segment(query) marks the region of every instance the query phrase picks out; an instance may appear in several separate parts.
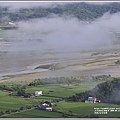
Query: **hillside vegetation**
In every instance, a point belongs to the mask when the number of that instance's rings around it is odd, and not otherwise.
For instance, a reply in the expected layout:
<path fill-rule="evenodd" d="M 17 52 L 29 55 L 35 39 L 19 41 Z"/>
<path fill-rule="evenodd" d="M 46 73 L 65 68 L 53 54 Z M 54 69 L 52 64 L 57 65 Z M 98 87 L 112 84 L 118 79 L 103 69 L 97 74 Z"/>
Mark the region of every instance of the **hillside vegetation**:
<path fill-rule="evenodd" d="M 94 88 L 91 90 L 84 92 L 75 94 L 74 96 L 68 98 L 67 100 L 70 101 L 84 101 L 90 96 L 96 97 L 97 98 L 101 100 L 102 102 L 107 103 L 120 104 L 120 86 L 119 88 L 120 84 L 120 78 L 114 78 L 114 80 L 104 82 L 99 84 Z"/>
<path fill-rule="evenodd" d="M 55 15 L 60 16 L 70 16 L 78 18 L 80 20 L 92 20 L 96 18 L 101 17 L 104 13 L 109 12 L 112 14 L 120 11 L 120 4 L 116 2 L 117 3 L 112 2 L 114 3 L 105 4 L 101 5 L 89 4 L 82 2 L 78 2 L 80 3 L 70 3 L 61 5 L 57 5 L 52 7 L 42 7 L 26 8 L 22 8 L 17 11 L 10 11 L 9 8 L 5 7 L 0 7 L 0 18 L 5 17 L 7 16 L 7 20 L 8 18 L 12 21 L 15 21 L 28 20 L 32 18 L 32 19 L 37 18 L 48 17 L 48 18 Z"/>

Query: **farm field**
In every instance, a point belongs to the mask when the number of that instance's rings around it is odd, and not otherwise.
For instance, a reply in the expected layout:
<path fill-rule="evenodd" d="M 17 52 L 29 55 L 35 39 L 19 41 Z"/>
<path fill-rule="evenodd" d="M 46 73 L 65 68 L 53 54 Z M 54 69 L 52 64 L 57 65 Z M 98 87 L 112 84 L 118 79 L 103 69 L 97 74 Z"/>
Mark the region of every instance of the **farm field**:
<path fill-rule="evenodd" d="M 0 91 L 0 107 L 1 105 L 0 110 L 2 112 L 4 112 L 8 110 L 18 110 L 22 107 L 33 106 L 31 105 L 39 104 L 36 102 L 43 101 L 48 101 L 55 100 L 71 96 L 75 94 L 76 93 L 82 92 L 88 89 L 88 88 L 83 87 L 79 86 L 37 86 L 39 87 L 35 87 L 27 88 L 26 92 L 29 93 L 34 93 L 36 91 L 42 90 L 43 92 L 43 96 L 35 97 L 32 98 L 32 97 L 27 100 L 27 99 L 15 96 L 8 96 L 9 92 L 5 91 Z"/>
<path fill-rule="evenodd" d="M 85 118 L 92 116 L 90 117 L 110 118 L 108 117 L 113 118 L 119 118 L 120 116 L 119 112 L 110 112 L 107 114 L 103 114 L 95 115 L 94 112 L 94 108 L 119 108 L 119 105 L 107 104 L 100 103 L 100 104 L 85 103 L 77 102 L 62 102 L 58 103 L 54 108 L 59 112 L 51 112 L 40 110 L 33 110 L 27 111 L 20 113 L 12 115 L 6 116 L 6 118 L 45 118 L 43 117 L 50 118 L 62 118 L 60 117 L 65 118 L 65 117 L 72 118 L 76 118 L 80 117 Z"/>
<path fill-rule="evenodd" d="M 65 98 L 84 91 L 89 90 L 95 86 L 95 85 L 99 83 L 99 81 L 97 82 L 93 82 L 92 84 L 84 82 L 79 85 L 71 85 L 73 84 L 69 85 L 64 84 L 62 85 L 41 85 L 33 87 L 31 86 L 32 87 L 27 86 L 26 91 L 26 93 L 34 94 L 35 91 L 43 91 L 43 95 L 38 97 L 29 98 L 29 100 L 33 101 L 35 100 L 40 101 L 45 100 L 43 101 L 47 100 L 48 101 L 58 99 Z M 10 109 L 19 109 L 20 107 L 32 105 L 35 103 L 29 101 L 24 98 L 18 97 L 16 96 L 12 97 L 14 96 L 9 96 L 9 93 L 11 92 L 4 91 L 0 91 L 1 108 L 0 110 L 3 111 Z M 7 82 L 1 83 L 1 85 L 5 85 L 6 86 L 11 87 L 16 84 L 17 87 L 17 84 L 28 84 L 25 82 L 21 82 L 21 83 L 18 81 L 11 83 L 12 82 Z M 14 108 L 12 108 L 13 106 L 14 104 Z M 7 106 L 4 105 L 8 104 L 7 105 Z"/>
<path fill-rule="evenodd" d="M 0 91 L 0 111 L 5 112 L 7 110 L 18 110 L 22 107 L 25 107 L 34 105 L 34 103 L 19 97 L 14 97 L 8 96 L 9 93 L 8 92 Z"/>
<path fill-rule="evenodd" d="M 47 86 L 49 85 L 42 85 L 44 86 L 40 86 L 28 88 L 26 92 L 29 93 L 34 93 L 36 91 L 43 91 L 43 95 L 38 97 L 33 97 L 37 100 L 45 100 L 49 101 L 52 100 L 59 99 L 71 96 L 77 93 L 83 92 L 87 90 L 91 89 L 91 86 L 88 87 L 84 85 L 75 86 L 71 85 L 72 86 L 64 85 L 58 85 L 54 86 L 56 85 L 51 86 L 53 85 Z M 94 87 L 94 84 L 93 85 Z"/>
<path fill-rule="evenodd" d="M 88 77 L 86 77 L 82 79 L 78 78 L 59 78 L 51 79 L 53 78 L 45 79 L 40 79 L 41 83 L 46 85 L 42 85 L 36 84 L 40 81 L 39 80 L 35 80 L 30 82 L 20 81 L 12 82 L 14 83 L 9 82 L 5 82 L 1 83 L 1 89 L 2 87 L 2 86 L 6 86 L 6 88 L 14 88 L 18 86 L 19 89 L 23 87 L 24 88 L 23 86 L 25 86 L 25 93 L 28 94 L 34 94 L 36 90 L 37 91 L 42 91 L 43 94 L 44 95 L 35 97 L 36 96 L 32 96 L 29 98 L 21 98 L 20 96 L 16 96 L 18 91 L 14 92 L 13 96 L 8 96 L 9 92 L 5 91 L 1 91 L 0 93 L 1 105 L 1 112 L 5 112 L 9 110 L 20 110 L 21 107 L 25 108 L 30 106 L 37 105 L 41 105 L 42 102 L 49 101 L 49 102 L 56 101 L 57 103 L 57 105 L 52 107 L 55 111 L 59 111 L 56 113 L 52 113 L 48 114 L 49 119 L 51 117 L 66 117 L 66 115 L 64 116 L 64 113 L 68 114 L 67 117 L 70 117 L 69 114 L 72 114 L 68 111 L 71 109 L 76 111 L 72 112 L 73 114 L 71 117 L 79 117 L 82 115 L 84 116 L 82 117 L 87 117 L 87 115 L 86 111 L 83 110 L 86 113 L 81 113 L 77 112 L 82 110 L 83 109 L 88 109 L 85 107 L 88 107 L 90 113 L 88 114 L 89 116 L 94 113 L 90 112 L 93 109 L 95 105 L 93 104 L 86 104 L 78 102 L 74 102 L 70 104 L 70 101 L 68 104 L 67 102 L 63 103 L 64 99 L 74 95 L 77 93 L 85 92 L 86 90 L 90 90 L 96 86 L 98 84 L 105 81 L 105 80 L 109 81 L 112 80 L 112 77 L 107 77 L 99 76 L 103 78 L 101 80 L 90 77 L 90 80 L 88 80 Z M 18 116 L 18 117 L 23 116 L 23 118 L 26 114 L 26 118 L 30 113 L 29 112 L 33 111 L 33 116 L 40 117 L 45 117 L 43 113 L 42 116 L 38 114 L 38 116 L 36 115 L 36 111 L 34 115 L 34 110 L 30 110 L 28 111 L 22 112 L 18 114 L 16 113 L 10 115 L 14 117 L 15 114 L 19 115 Z M 75 80 L 78 85 L 77 84 L 73 84 L 74 82 L 73 80 Z M 60 82 L 61 84 L 53 84 L 57 82 L 58 83 Z M 99 104 L 97 105 L 101 105 L 103 104 Z M 69 106 L 68 108 L 66 107 Z M 38 112 L 41 110 L 37 111 Z M 73 83 L 71 82 L 73 81 Z M 69 84 L 70 82 L 71 84 Z M 7 103 L 7 107 L 6 105 Z M 79 109 L 80 106 L 80 110 Z M 32 86 L 29 86 L 30 85 Z M 104 107 L 104 104 L 103 105 Z M 77 107 L 74 107 L 75 106 Z M 70 109 L 69 108 L 70 106 Z M 22 114 L 24 115 L 21 115 Z"/>
<path fill-rule="evenodd" d="M 94 114 L 95 116 L 94 112 L 94 108 L 118 108 L 120 107 L 119 105 L 109 104 L 101 103 L 97 104 L 80 102 L 60 102 L 62 103 L 58 103 L 57 106 L 58 109 L 61 108 L 60 111 L 63 111 L 65 113 L 69 113 L 71 110 L 71 113 L 75 114 L 77 118 L 78 117 L 85 117 L 89 116 L 90 118 L 90 115 Z M 116 112 L 111 113 L 113 112 L 111 112 L 107 114 L 100 114 L 96 116 L 101 118 L 110 117 L 120 117 L 120 116 L 119 112 L 114 113 Z"/>
<path fill-rule="evenodd" d="M 24 112 L 12 115 L 9 115 L 3 118 L 62 118 L 62 114 L 61 113 L 53 112 L 46 111 L 42 110 L 38 110 L 37 109 L 33 110 L 27 111 Z"/>

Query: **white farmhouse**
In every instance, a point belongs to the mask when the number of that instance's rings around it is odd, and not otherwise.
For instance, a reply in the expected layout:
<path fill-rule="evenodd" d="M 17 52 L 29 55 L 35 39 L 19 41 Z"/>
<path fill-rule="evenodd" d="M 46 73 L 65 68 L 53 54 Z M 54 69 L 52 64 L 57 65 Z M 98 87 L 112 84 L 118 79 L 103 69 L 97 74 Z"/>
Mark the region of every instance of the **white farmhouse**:
<path fill-rule="evenodd" d="M 95 103 L 95 102 L 97 99 L 93 97 L 88 97 L 88 101 L 91 103 Z"/>
<path fill-rule="evenodd" d="M 52 109 L 51 105 L 47 104 L 48 103 L 43 103 L 40 108 L 40 109 L 50 111 L 52 111 Z"/>
<path fill-rule="evenodd" d="M 100 100 L 95 99 L 97 98 L 92 97 L 88 97 L 88 100 L 85 100 L 85 103 L 100 103 Z"/>
<path fill-rule="evenodd" d="M 42 92 L 43 91 L 35 91 L 35 96 L 39 96 L 43 95 Z"/>

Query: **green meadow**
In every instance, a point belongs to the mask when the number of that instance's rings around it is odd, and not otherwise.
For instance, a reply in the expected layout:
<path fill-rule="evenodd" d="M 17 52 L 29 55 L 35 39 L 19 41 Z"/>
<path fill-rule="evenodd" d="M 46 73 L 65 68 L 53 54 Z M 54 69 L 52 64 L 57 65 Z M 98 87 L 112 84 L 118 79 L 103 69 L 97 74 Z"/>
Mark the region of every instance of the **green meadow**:
<path fill-rule="evenodd" d="M 46 111 L 42 110 L 34 109 L 36 110 L 32 110 L 19 113 L 13 115 L 9 115 L 4 118 L 62 118 L 62 114 L 61 113 L 53 112 Z"/>
<path fill-rule="evenodd" d="M 30 110 L 14 114 L 9 115 L 3 117 L 12 118 L 86 118 L 95 117 L 104 118 L 115 117 L 119 118 L 120 116 L 119 112 L 114 113 L 102 114 L 94 114 L 94 108 L 105 107 L 110 107 L 119 108 L 119 105 L 99 103 L 94 104 L 90 103 L 78 102 L 62 102 L 64 101 L 58 102 L 58 101 L 68 97 L 71 96 L 75 95 L 77 93 L 83 92 L 91 89 L 99 83 L 101 82 L 99 81 L 96 82 L 84 82 L 78 85 L 70 85 L 66 84 L 58 85 L 44 85 L 30 86 L 26 86 L 26 88 L 25 92 L 27 93 L 34 94 L 35 91 L 42 91 L 43 93 L 43 95 L 42 96 L 26 98 L 23 98 L 19 96 L 8 96 L 9 92 L 5 91 L 0 91 L 0 111 L 3 112 L 7 111 L 8 110 L 20 110 L 21 107 L 25 108 L 31 106 L 36 105 L 40 105 L 42 101 L 57 101 L 56 105 L 53 105 L 53 111 L 51 112 L 37 109 L 33 110 Z"/>
<path fill-rule="evenodd" d="M 19 113 L 13 115 L 5 116 L 8 118 L 91 118 L 89 117 L 94 118 L 94 117 L 97 118 L 119 118 L 120 116 L 119 112 L 108 112 L 108 114 L 94 114 L 94 108 L 119 108 L 119 105 L 107 104 L 100 103 L 100 104 L 87 103 L 77 102 L 59 102 L 58 104 L 53 107 L 56 112 L 51 112 L 40 110 L 36 109 L 38 110 L 32 110 Z"/>
<path fill-rule="evenodd" d="M 8 96 L 9 93 L 8 92 L 0 91 L 0 111 L 5 112 L 7 110 L 19 110 L 21 106 L 22 107 L 32 106 L 34 103 L 27 100 L 23 98 L 17 97 Z"/>
<path fill-rule="evenodd" d="M 94 108 L 120 108 L 120 106 L 118 105 L 111 104 L 99 103 L 92 103 L 76 102 L 61 102 L 57 104 L 56 109 L 62 112 L 67 114 L 68 112 L 68 114 L 72 113 L 74 116 L 75 117 L 89 117 L 91 116 L 92 118 L 92 115 L 96 117 L 106 118 L 109 117 L 111 118 L 114 117 L 112 118 L 116 117 L 114 118 L 120 117 L 120 113 L 118 112 L 108 112 L 108 114 L 101 114 L 97 115 L 99 114 L 94 114 Z"/>
<path fill-rule="evenodd" d="M 26 92 L 29 93 L 34 93 L 36 91 L 43 91 L 43 95 L 38 97 L 34 97 L 35 99 L 40 100 L 49 100 L 47 101 L 52 100 L 59 99 L 71 96 L 77 93 L 83 92 L 84 91 L 88 89 L 88 88 L 80 86 L 61 86 L 55 85 L 57 86 L 53 85 L 55 86 L 49 86 L 45 85 L 47 86 L 40 86 L 28 88 Z"/>

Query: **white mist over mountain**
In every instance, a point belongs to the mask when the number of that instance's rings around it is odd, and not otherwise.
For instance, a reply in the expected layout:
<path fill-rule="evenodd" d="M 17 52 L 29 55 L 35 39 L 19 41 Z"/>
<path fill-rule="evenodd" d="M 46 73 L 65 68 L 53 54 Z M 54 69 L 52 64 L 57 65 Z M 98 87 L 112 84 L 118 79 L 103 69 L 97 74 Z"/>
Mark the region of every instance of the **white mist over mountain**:
<path fill-rule="evenodd" d="M 111 37 L 111 36 L 110 32 L 114 32 L 120 31 L 120 20 L 119 22 L 120 17 L 120 13 L 112 14 L 106 13 L 101 17 L 90 23 L 86 22 L 80 21 L 76 18 L 69 18 L 59 17 L 49 18 L 33 19 L 28 21 L 20 22 L 17 23 L 19 27 L 18 30 L 12 30 L 7 32 L 6 34 L 7 38 L 13 40 L 11 44 L 11 46 L 9 50 L 17 51 L 22 50 L 22 51 L 29 50 L 40 50 L 51 49 L 55 49 L 59 51 L 69 51 L 89 49 L 92 49 L 104 46 L 108 46 L 112 45 L 113 41 L 115 41 L 114 37 Z"/>

